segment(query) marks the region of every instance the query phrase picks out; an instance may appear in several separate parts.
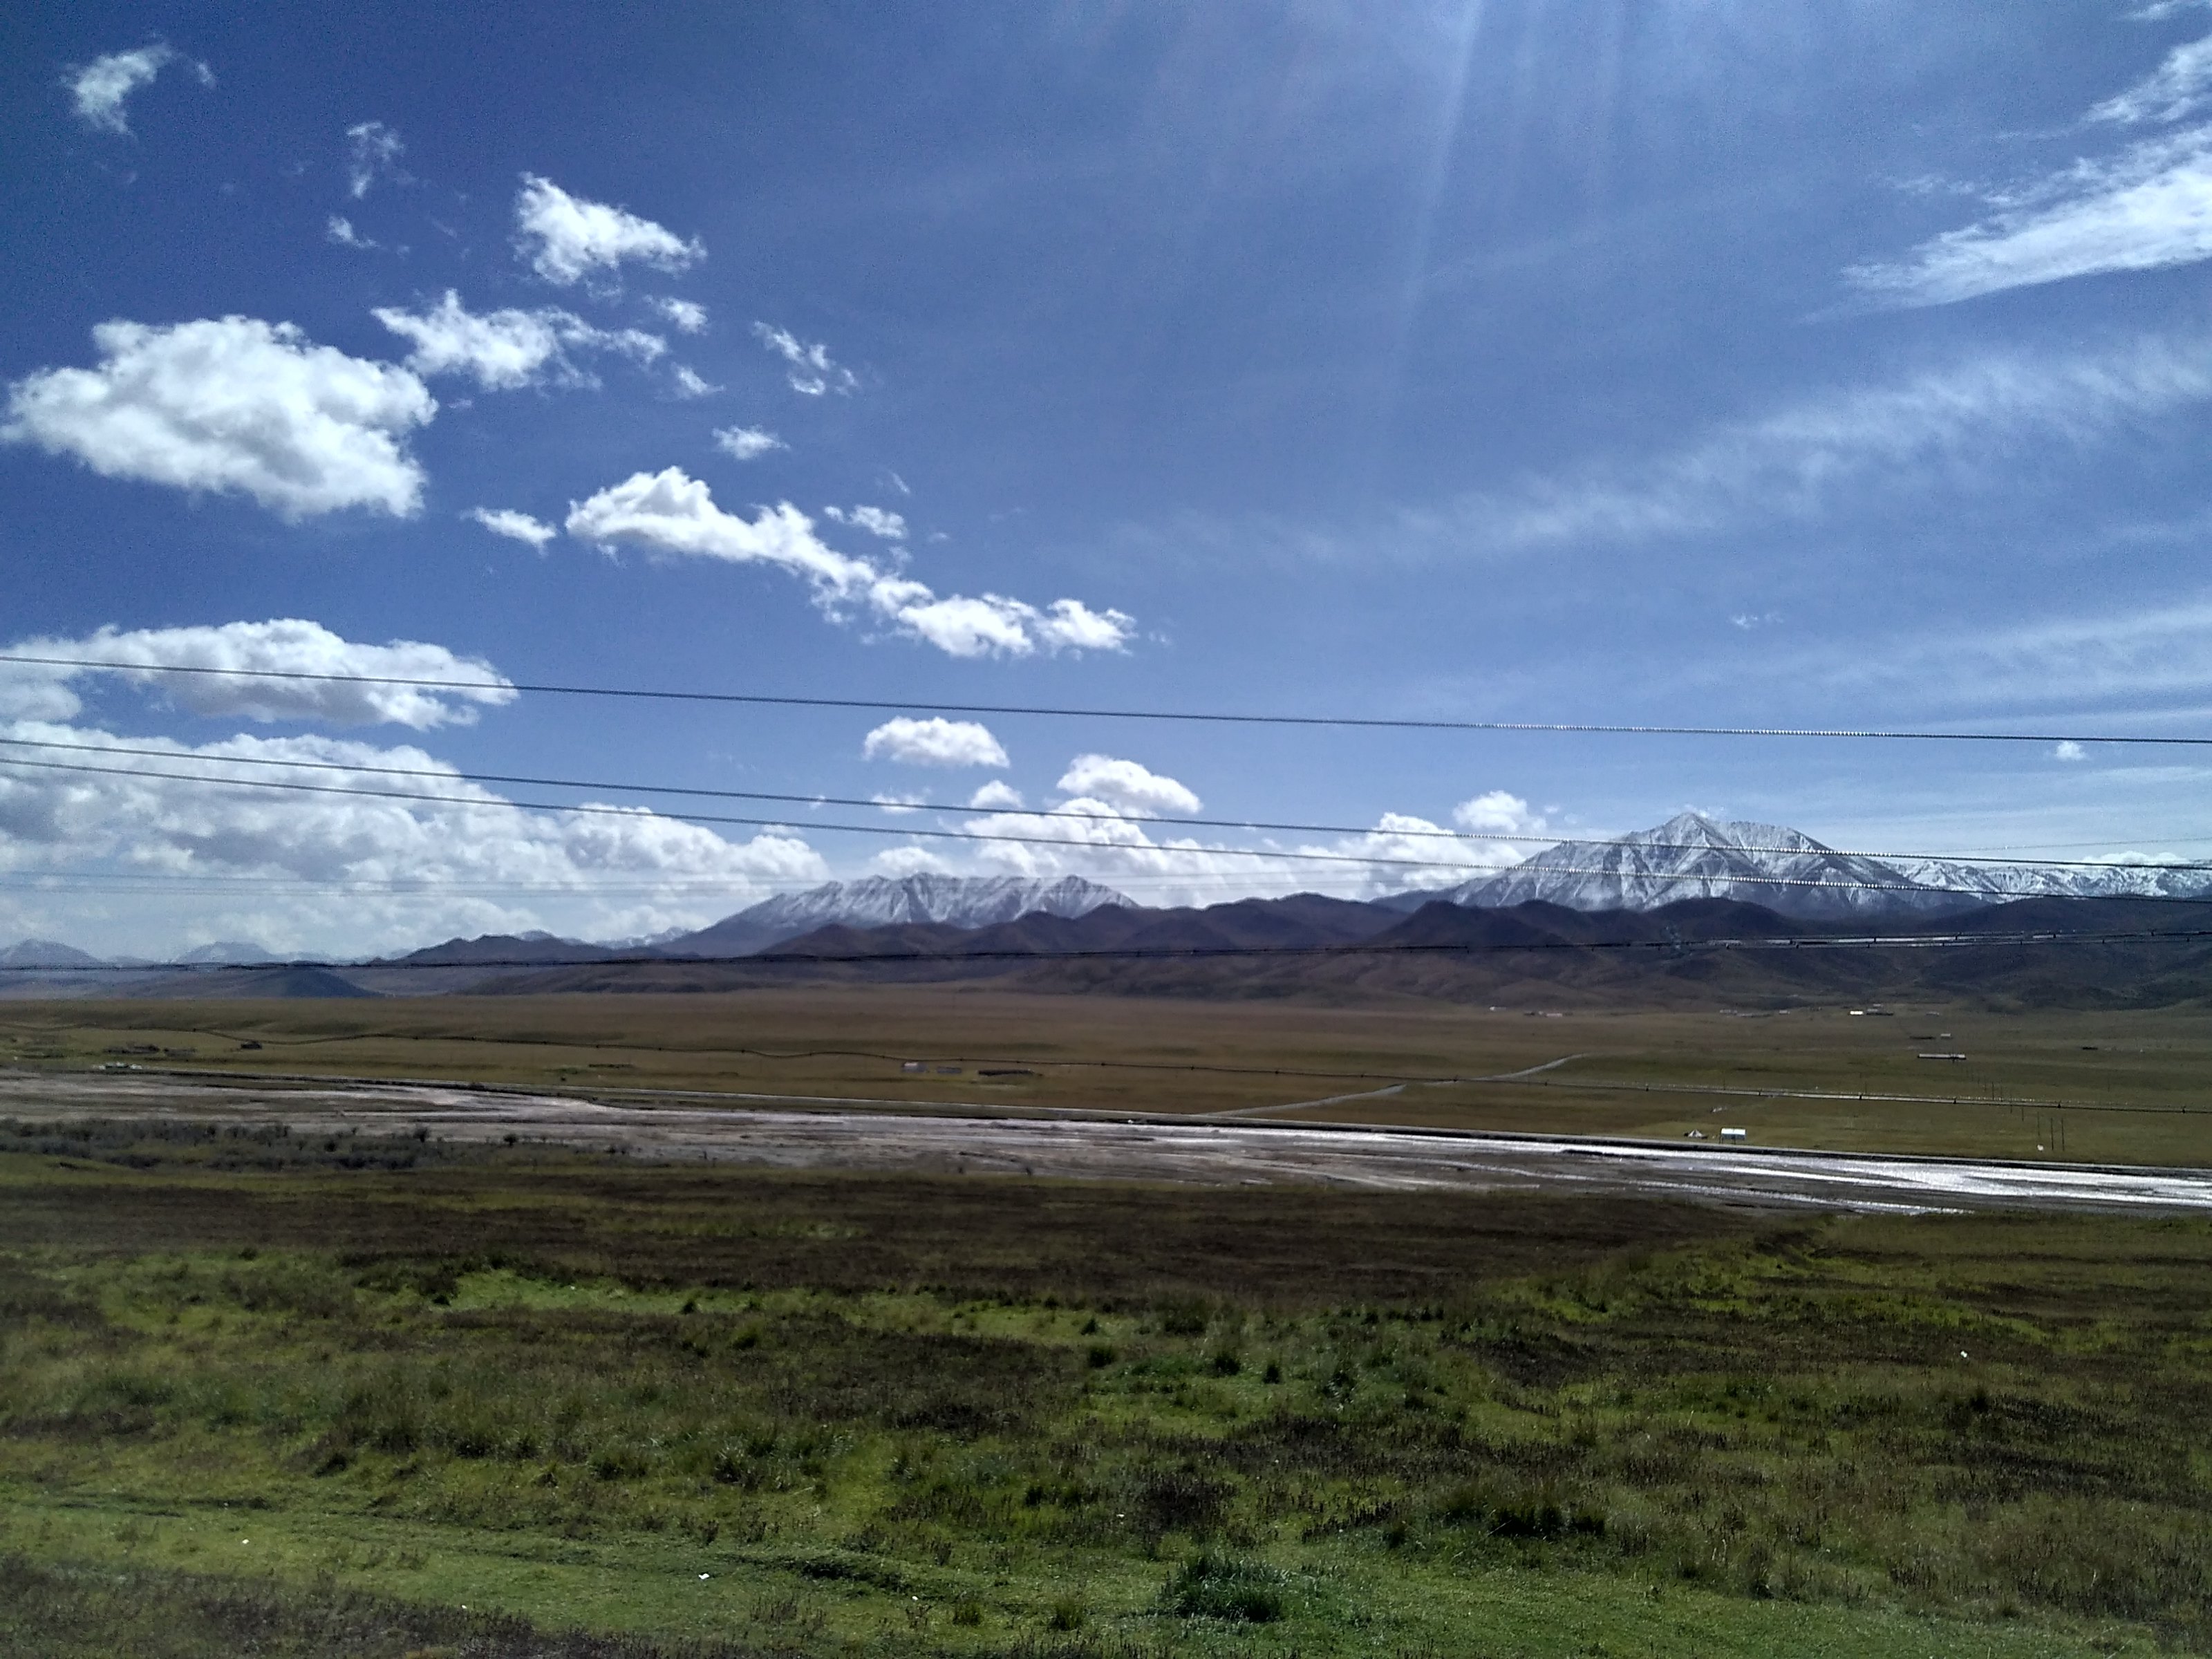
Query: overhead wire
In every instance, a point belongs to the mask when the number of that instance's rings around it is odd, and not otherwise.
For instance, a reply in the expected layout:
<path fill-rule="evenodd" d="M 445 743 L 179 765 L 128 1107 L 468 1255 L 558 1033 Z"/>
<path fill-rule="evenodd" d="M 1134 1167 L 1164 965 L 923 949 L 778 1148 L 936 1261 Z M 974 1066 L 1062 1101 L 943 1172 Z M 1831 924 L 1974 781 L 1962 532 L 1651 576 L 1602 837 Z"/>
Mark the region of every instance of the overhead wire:
<path fill-rule="evenodd" d="M 1566 837 L 1472 830 L 1390 828 L 1182 816 L 1112 819 L 1091 811 L 899 800 L 473 771 L 451 768 L 414 768 L 276 757 L 213 755 L 144 746 L 0 737 L 0 747 L 159 759 L 176 764 L 276 768 L 301 771 L 771 803 L 813 808 L 827 805 L 903 812 L 973 813 L 986 818 L 1042 819 L 1096 824 L 1114 822 L 1169 826 L 1480 843 L 1686 851 L 1707 850 L 1705 843 L 1664 842 L 1647 837 Z M 1825 855 L 1881 862 L 1919 861 L 2103 871 L 2118 867 L 2145 871 L 2212 873 L 2212 865 L 2196 861 L 2074 860 L 1823 848 Z M 0 768 L 15 765 L 152 776 L 210 785 L 260 783 L 259 780 L 149 772 L 119 767 L 73 768 L 0 756 Z M 1322 856 L 1363 863 L 1419 863 L 1350 854 L 1294 854 L 1270 848 L 1162 848 L 1165 851 L 1248 852 L 1254 856 Z M 668 811 L 662 817 L 763 827 L 796 827 L 789 818 L 725 817 Z M 808 828 L 882 835 L 951 834 L 897 826 L 814 824 Z M 963 833 L 960 837 L 1110 848 L 1113 844 L 1085 838 L 1066 842 L 1027 835 L 998 837 Z M 1743 843 L 1732 850 L 1802 856 L 1805 848 Z M 501 802 L 395 793 L 394 799 L 442 799 L 459 805 L 499 805 Z M 583 810 L 571 804 L 535 805 L 533 810 Z M 1433 866 L 1477 869 L 1461 861 L 1444 861 Z"/>
<path fill-rule="evenodd" d="M 163 673 L 275 681 L 386 685 L 464 695 L 529 694 L 753 706 L 1304 727 L 1581 734 L 2029 744 L 2067 743 L 2212 747 L 2212 737 L 2073 732 L 2044 732 L 1574 721 L 1521 721 L 960 702 L 592 685 L 578 683 L 514 681 L 501 678 L 475 681 L 298 670 L 254 669 L 205 665 L 155 664 L 20 653 L 0 653 L 0 663 L 135 674 Z"/>

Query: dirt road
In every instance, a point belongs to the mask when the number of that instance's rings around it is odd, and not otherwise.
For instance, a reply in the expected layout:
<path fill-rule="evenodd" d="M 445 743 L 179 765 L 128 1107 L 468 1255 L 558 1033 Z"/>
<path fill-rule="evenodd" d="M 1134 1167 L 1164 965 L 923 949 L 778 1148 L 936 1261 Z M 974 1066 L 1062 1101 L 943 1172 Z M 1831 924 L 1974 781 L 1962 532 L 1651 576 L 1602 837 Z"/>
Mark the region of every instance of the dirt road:
<path fill-rule="evenodd" d="M 1885 1211 L 2013 1207 L 2185 1212 L 2212 1211 L 2212 1171 L 1838 1154 L 1613 1139 L 1399 1130 L 1170 1117 L 988 1115 L 956 1103 L 887 1110 L 866 1102 L 720 1096 L 609 1100 L 439 1085 L 320 1081 L 230 1083 L 159 1074 L 0 1073 L 0 1118 L 36 1121 L 92 1116 L 289 1125 L 298 1133 L 428 1133 L 457 1140 L 519 1139 L 672 1161 L 725 1161 L 775 1167 L 903 1170 L 1207 1183 L 1312 1183 L 1382 1189 L 1577 1190 L 1778 1208 Z"/>

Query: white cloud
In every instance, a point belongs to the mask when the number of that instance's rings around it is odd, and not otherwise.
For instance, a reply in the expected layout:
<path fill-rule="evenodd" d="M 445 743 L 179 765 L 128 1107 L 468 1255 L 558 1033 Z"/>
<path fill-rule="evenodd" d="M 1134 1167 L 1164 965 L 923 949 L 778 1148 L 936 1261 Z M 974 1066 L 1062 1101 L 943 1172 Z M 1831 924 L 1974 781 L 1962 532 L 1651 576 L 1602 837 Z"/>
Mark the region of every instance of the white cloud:
<path fill-rule="evenodd" d="M 669 296 L 657 296 L 648 303 L 681 332 L 696 334 L 703 331 L 708 324 L 708 313 L 702 304 L 689 300 Z"/>
<path fill-rule="evenodd" d="M 723 388 L 708 382 L 689 366 L 677 365 L 672 374 L 680 396 L 695 398 L 715 393 Z"/>
<path fill-rule="evenodd" d="M 824 515 L 835 522 L 862 530 L 882 539 L 903 542 L 909 532 L 902 514 L 872 506 L 860 505 L 848 511 L 831 505 L 824 508 Z"/>
<path fill-rule="evenodd" d="M 279 620 L 124 631 L 107 627 L 80 639 L 33 638 L 8 647 L 9 653 L 90 661 L 94 668 L 0 663 L 0 708 L 52 719 L 72 719 L 80 710 L 68 684 L 94 674 L 114 674 L 202 717 L 316 721 L 335 725 L 398 724 L 418 729 L 473 723 L 480 707 L 502 707 L 516 698 L 512 685 L 485 660 L 457 655 L 442 646 L 407 640 L 374 645 L 349 641 L 309 620 Z M 394 679 L 468 683 L 465 690 L 337 679 L 256 678 L 256 675 L 377 676 Z M 152 672 L 152 664 L 221 672 L 180 673 Z M 24 694 L 42 685 L 48 694 L 40 705 L 32 705 Z"/>
<path fill-rule="evenodd" d="M 410 945 L 458 933 L 518 931 L 552 922 L 564 931 L 612 937 L 726 913 L 774 890 L 825 880 L 824 860 L 790 830 L 771 830 L 741 842 L 641 808 L 609 805 L 586 816 L 519 809 L 413 746 L 381 748 L 319 736 L 233 738 L 198 747 L 68 726 L 25 723 L 0 728 L 0 736 L 39 741 L 163 750 L 164 759 L 50 751 L 44 757 L 84 764 L 195 774 L 191 780 L 32 769 L 0 760 L 0 869 L 31 873 L 118 872 L 189 879 L 248 878 L 246 899 L 129 899 L 130 915 L 107 925 L 144 928 L 149 907 L 190 905 L 230 921 L 195 923 L 200 936 L 286 938 L 343 950 Z M 74 932 L 71 921 L 35 907 L 64 902 L 81 919 L 91 901 L 0 894 L 16 928 Z M 378 792 L 386 799 L 222 786 L 209 775 L 260 782 L 284 779 Z M 251 884 L 289 879 L 310 890 L 256 901 Z M 239 761 L 304 761 L 341 769 L 299 774 Z M 378 767 L 428 772 L 426 778 L 380 776 Z M 399 791 L 447 797 L 440 802 L 389 799 Z"/>
<path fill-rule="evenodd" d="M 739 563 L 762 562 L 777 566 L 809 579 L 820 595 L 836 601 L 864 591 L 878 574 L 868 562 L 837 553 L 819 541 L 807 516 L 787 502 L 761 510 L 750 521 L 725 511 L 714 503 L 708 486 L 672 466 L 657 474 L 639 473 L 573 506 L 564 526 L 570 535 L 605 546 L 629 544 L 655 553 L 711 557 Z"/>
<path fill-rule="evenodd" d="M 939 855 L 921 847 L 906 844 L 878 853 L 868 862 L 876 872 L 896 879 L 919 873 L 949 873 L 950 866 Z"/>
<path fill-rule="evenodd" d="M 2052 751 L 2052 758 L 2063 762 L 2080 762 L 2087 758 L 2087 750 L 2080 743 L 2069 739 L 2061 741 L 2056 744 Z"/>
<path fill-rule="evenodd" d="M 2024 186 L 1984 193 L 1990 216 L 1925 240 L 1901 261 L 1863 263 L 1845 273 L 1856 287 L 1878 299 L 1903 307 L 1943 305 L 2013 289 L 2100 273 L 2147 270 L 2197 262 L 2212 256 L 2212 125 L 2198 125 L 2134 143 L 2104 158 L 2081 158 Z M 2125 126 L 2172 124 L 2200 112 L 2212 98 L 2212 38 L 2175 47 L 2153 75 L 2087 112 L 2087 123 Z"/>
<path fill-rule="evenodd" d="M 716 447 L 738 460 L 750 460 L 772 451 L 785 450 L 790 447 L 777 434 L 764 428 L 734 426 L 716 429 L 713 434 Z"/>
<path fill-rule="evenodd" d="M 846 395 L 859 385 L 855 374 L 830 360 L 823 343 L 805 343 L 787 331 L 757 321 L 752 330 L 768 349 L 782 358 L 787 365 L 787 381 L 793 390 L 808 396 L 821 396 L 831 392 Z"/>
<path fill-rule="evenodd" d="M 903 716 L 892 719 L 872 730 L 864 739 L 863 756 L 868 760 L 889 760 L 899 763 L 940 767 L 1004 767 L 1010 764 L 1006 752 L 994 735 L 981 723 L 935 717 L 919 720 Z"/>
<path fill-rule="evenodd" d="M 1951 625 L 1842 648 L 1811 649 L 1781 660 L 1773 668 L 1790 683 L 1909 710 L 1916 720 L 1943 709 L 1983 717 L 2000 709 L 2074 711 L 2124 702 L 2139 714 L 2155 701 L 2178 702 L 2194 707 L 2212 697 L 2212 595 L 2200 593 L 2131 611 L 2070 615 L 1984 629 Z"/>
<path fill-rule="evenodd" d="M 1453 821 L 1463 830 L 1479 834 L 1522 837 L 1539 836 L 1546 833 L 1545 819 L 1533 811 L 1527 801 L 1504 790 L 1492 790 L 1458 804 L 1453 810 Z"/>
<path fill-rule="evenodd" d="M 611 350 L 649 364 L 666 349 L 661 337 L 638 330 L 604 331 L 556 307 L 532 311 L 507 308 L 481 314 L 470 313 L 450 289 L 435 305 L 417 313 L 394 307 L 375 307 L 371 313 L 387 329 L 414 343 L 407 366 L 424 376 L 466 373 L 485 390 L 510 390 L 550 382 L 574 386 L 596 384 L 566 356 L 569 349 Z"/>
<path fill-rule="evenodd" d="M 1020 810 L 1025 804 L 1021 793 L 1002 780 L 994 779 L 986 782 L 975 792 L 968 804 L 969 810 Z"/>
<path fill-rule="evenodd" d="M 2185 44 L 2172 50 L 2156 71 L 2140 82 L 2091 109 L 2089 121 L 2130 125 L 2175 122 L 2200 110 L 2212 94 L 2212 37 Z"/>
<path fill-rule="evenodd" d="M 1194 814 L 1203 805 L 1195 793 L 1174 779 L 1153 773 L 1137 762 L 1090 753 L 1076 756 L 1055 787 L 1072 795 L 1098 799 L 1132 815 Z"/>
<path fill-rule="evenodd" d="M 706 256 L 704 247 L 696 238 L 688 243 L 660 225 L 617 207 L 574 197 L 544 178 L 526 173 L 515 204 L 518 249 L 542 278 L 565 287 L 599 272 L 616 272 L 624 261 L 635 261 L 666 271 L 678 271 Z"/>
<path fill-rule="evenodd" d="M 555 527 L 517 509 L 472 507 L 463 515 L 497 535 L 525 543 L 540 552 L 559 533 Z"/>
<path fill-rule="evenodd" d="M 1078 600 L 1060 599 L 1042 609 L 994 594 L 939 598 L 925 584 L 827 547 L 815 533 L 811 520 L 787 501 L 760 509 L 750 521 L 716 507 L 708 486 L 673 466 L 656 474 L 639 473 L 573 506 L 565 526 L 570 534 L 606 547 L 632 544 L 656 555 L 680 555 L 776 565 L 810 580 L 817 603 L 838 619 L 860 605 L 898 630 L 957 656 L 1030 655 L 1038 649 L 1121 649 L 1134 629 L 1133 619 L 1117 611 L 1093 611 Z"/>
<path fill-rule="evenodd" d="M 326 221 L 326 240 L 333 244 L 357 250 L 374 250 L 381 246 L 377 241 L 357 232 L 349 219 L 338 215 L 331 215 Z"/>
<path fill-rule="evenodd" d="M 70 453 L 104 476 L 164 483 L 188 489 L 244 493 L 289 520 L 359 506 L 405 517 L 417 509 L 424 474 L 404 447 L 408 433 L 433 417 L 438 405 L 414 373 L 313 344 L 295 325 L 234 316 L 161 327 L 117 320 L 92 331 L 103 361 L 94 369 L 59 368 L 35 372 L 9 387 L 9 417 L 0 439 L 34 443 L 52 453 Z"/>
<path fill-rule="evenodd" d="M 1982 222 L 1932 237 L 1900 262 L 1862 264 L 1846 273 L 1854 284 L 1871 296 L 1903 307 L 1940 306 L 2013 289 L 2106 272 L 2145 270 L 2193 263 L 2212 256 L 2212 127 L 2199 127 L 2163 138 L 2142 141 L 2106 161 L 2080 161 L 2031 192 L 2032 204 L 2003 209 Z"/>
<path fill-rule="evenodd" d="M 131 94 L 155 80 L 163 68 L 174 62 L 184 61 L 204 86 L 214 85 L 214 75 L 205 64 L 185 58 L 167 46 L 158 42 L 134 50 L 105 55 L 68 72 L 64 82 L 72 94 L 76 116 L 94 129 L 124 136 L 129 132 L 125 106 Z"/>
<path fill-rule="evenodd" d="M 910 814 L 917 811 L 926 800 L 925 797 L 911 793 L 891 793 L 878 792 L 871 796 L 872 803 L 881 810 L 893 815 Z"/>
<path fill-rule="evenodd" d="M 1442 889 L 1516 864 L 1522 855 L 1508 847 L 1457 840 L 1425 818 L 1386 812 L 1372 830 L 1325 844 L 1238 848 L 1185 836 L 1158 837 L 1146 822 L 1096 798 L 1080 797 L 1062 803 L 1054 816 L 1007 814 L 968 821 L 965 827 L 976 833 L 1010 838 L 984 843 L 977 859 L 988 867 L 1031 877 L 1077 873 L 1146 894 L 1146 902 L 1204 904 L 1234 896 L 1322 891 L 1358 896 L 1419 888 Z"/>
<path fill-rule="evenodd" d="M 1759 418 L 1721 424 L 1686 447 L 1638 465 L 1589 468 L 1530 480 L 1516 489 L 1468 496 L 1443 513 L 1405 514 L 1401 529 L 1427 538 L 1506 549 L 1711 532 L 1746 521 L 1817 516 L 1832 498 L 1969 472 L 1977 462 L 2055 441 L 2084 446 L 2147 417 L 2212 399 L 2212 337 L 2149 337 L 2124 348 L 2075 353 L 1990 352 L 1887 384 L 1839 388 Z"/>
<path fill-rule="evenodd" d="M 353 200 L 363 198 L 379 177 L 398 177 L 397 162 L 404 148 L 398 131 L 381 121 L 368 121 L 347 128 L 349 191 Z"/>

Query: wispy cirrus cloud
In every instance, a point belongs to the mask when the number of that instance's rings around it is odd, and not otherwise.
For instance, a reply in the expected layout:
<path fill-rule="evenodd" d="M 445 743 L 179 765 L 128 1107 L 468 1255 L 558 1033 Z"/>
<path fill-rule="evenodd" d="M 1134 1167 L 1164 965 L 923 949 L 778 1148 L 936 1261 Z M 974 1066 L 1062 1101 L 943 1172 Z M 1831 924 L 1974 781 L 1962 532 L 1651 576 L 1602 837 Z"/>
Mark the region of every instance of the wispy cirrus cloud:
<path fill-rule="evenodd" d="M 2212 256 L 2212 124 L 2201 123 L 2134 142 L 2107 155 L 2081 158 L 2019 187 L 1984 194 L 1989 216 L 1926 240 L 1900 259 L 1863 263 L 1845 272 L 1852 285 L 1876 301 L 1905 307 L 1944 305 L 2010 289 L 2101 273 L 2147 270 L 2191 264 Z M 2149 76 L 2087 112 L 2087 127 L 2170 125 L 2201 113 L 2212 100 L 2212 37 L 2177 46 Z"/>
<path fill-rule="evenodd" d="M 831 360 L 824 343 L 803 342 L 787 330 L 757 321 L 752 330 L 766 348 L 785 362 L 787 384 L 802 395 L 818 397 L 833 392 L 842 395 L 851 392 L 859 385 L 856 374 Z"/>
<path fill-rule="evenodd" d="M 1762 521 L 1814 516 L 1842 492 L 1920 483 L 1938 472 L 1952 477 L 2033 445 L 2097 443 L 2140 422 L 2212 400 L 2212 337 L 2154 337 L 2106 350 L 2063 354 L 2014 351 L 1984 354 L 1889 383 L 1836 388 L 1762 416 L 1717 425 L 1684 447 L 1636 462 L 1604 464 L 1527 478 L 1516 486 L 1469 495 L 1446 507 L 1407 514 L 1407 528 L 1491 550 L 1689 535 Z"/>
<path fill-rule="evenodd" d="M 385 122 L 371 120 L 347 128 L 349 194 L 355 200 L 364 198 L 379 178 L 392 178 L 405 183 L 397 164 L 405 148 L 398 132 Z"/>

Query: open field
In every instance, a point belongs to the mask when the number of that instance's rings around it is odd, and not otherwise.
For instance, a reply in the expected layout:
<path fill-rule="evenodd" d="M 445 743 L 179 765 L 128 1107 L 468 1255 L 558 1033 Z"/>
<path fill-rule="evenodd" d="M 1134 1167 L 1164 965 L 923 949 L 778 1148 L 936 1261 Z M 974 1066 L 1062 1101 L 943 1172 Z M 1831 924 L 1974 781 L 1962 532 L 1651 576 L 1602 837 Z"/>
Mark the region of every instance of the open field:
<path fill-rule="evenodd" d="M 687 996 L 443 998 L 371 1002 L 73 1002 L 0 1004 L 0 1063 L 34 1069 L 131 1065 L 266 1078 L 307 1075 L 473 1081 L 616 1099 L 632 1091 L 679 1090 L 1021 1111 L 1045 1109 L 1250 1115 L 1484 1130 L 1681 1138 L 1727 1125 L 1747 1127 L 1760 1145 L 2176 1165 L 2212 1164 L 2212 1024 L 2196 1010 L 2014 1014 L 1907 1008 L 1854 1016 L 1842 1007 L 1774 1013 L 1564 1013 L 1553 1018 L 1427 1005 L 1357 1008 L 1036 995 L 974 989 L 876 988 L 767 991 Z"/>
<path fill-rule="evenodd" d="M 2056 1217 L 1772 1218 L 1638 1201 L 801 1175 L 608 1163 L 533 1150 L 131 1127 L 15 1137 L 0 1154 L 0 1647 L 40 1653 L 294 1654 L 617 1652 L 516 1626 L 629 1633 L 637 1659 L 696 1640 L 726 1654 L 1231 1655 L 2083 1654 L 2212 1647 L 2212 1224 Z"/>

